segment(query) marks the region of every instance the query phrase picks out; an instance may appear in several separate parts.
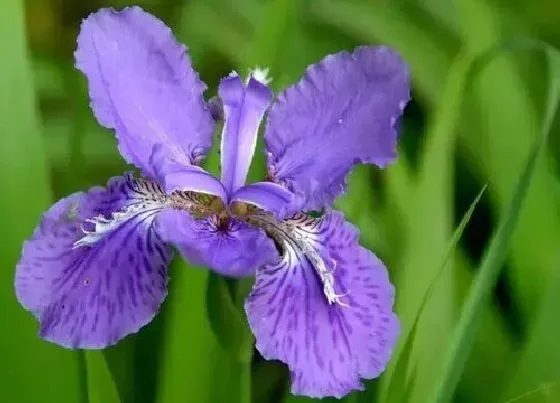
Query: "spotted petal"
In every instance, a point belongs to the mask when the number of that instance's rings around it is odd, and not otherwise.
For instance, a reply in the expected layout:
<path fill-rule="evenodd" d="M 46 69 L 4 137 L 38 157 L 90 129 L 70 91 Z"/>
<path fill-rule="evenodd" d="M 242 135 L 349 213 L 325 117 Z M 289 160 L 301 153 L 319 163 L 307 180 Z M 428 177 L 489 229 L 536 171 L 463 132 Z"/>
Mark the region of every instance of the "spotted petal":
<path fill-rule="evenodd" d="M 194 164 L 211 146 L 213 121 L 202 95 L 206 87 L 199 79 L 191 64 L 186 47 L 177 43 L 170 30 L 163 22 L 136 6 L 117 11 L 103 8 L 83 21 L 78 39 L 78 48 L 75 54 L 77 67 L 87 76 L 92 108 L 100 124 L 108 128 L 115 129 L 121 153 L 127 161 L 142 169 L 147 176 L 156 177 L 155 169 L 150 163 L 150 157 L 156 145 L 161 146 L 169 160 L 185 165 Z"/>
<path fill-rule="evenodd" d="M 360 47 L 353 53 L 343 52 L 328 56 L 319 63 L 308 68 L 303 78 L 295 85 L 282 92 L 270 109 L 264 138 L 268 156 L 269 176 L 297 194 L 307 210 L 318 210 L 331 203 L 345 189 L 345 178 L 356 163 L 371 163 L 382 167 L 395 159 L 397 135 L 394 125 L 401 114 L 409 98 L 409 87 L 407 69 L 400 57 L 394 52 L 384 47 Z"/>
<path fill-rule="evenodd" d="M 175 210 L 166 210 L 159 215 L 157 219 L 158 231 L 166 241 L 176 246 L 184 258 L 191 263 L 198 265 L 206 266 L 220 274 L 232 277 L 240 277 L 252 275 L 259 266 L 278 260 L 278 254 L 273 241 L 268 238 L 265 233 L 233 218 L 222 221 L 215 216 L 202 219 L 194 219 L 183 211 Z"/>
<path fill-rule="evenodd" d="M 293 238 L 284 242 L 285 254 L 280 263 L 257 271 L 256 283 L 245 305 L 251 328 L 256 337 L 257 348 L 266 359 L 277 359 L 286 363 L 290 369 L 293 394 L 320 398 L 328 396 L 341 397 L 356 389 L 362 389 L 361 378 L 368 379 L 377 377 L 385 368 L 398 334 L 398 320 L 392 311 L 394 291 L 383 263 L 369 251 L 359 245 L 357 230 L 345 221 L 340 213 L 332 212 L 320 219 L 301 218 L 287 222 L 287 228 L 293 228 Z M 328 272 L 317 275 L 321 269 L 317 263 L 320 258 Z M 329 282 L 333 287 L 329 291 Z"/>
<path fill-rule="evenodd" d="M 153 318 L 166 295 L 167 276 L 166 267 L 171 258 L 171 253 L 154 231 L 152 224 L 155 211 L 159 209 L 157 188 L 128 176 L 115 178 L 110 181 L 107 188 L 95 187 L 84 193 L 76 193 L 58 202 L 47 211 L 30 239 L 24 244 L 23 253 L 16 270 L 15 288 L 18 299 L 23 306 L 33 313 L 40 322 L 40 334 L 43 338 L 68 348 L 101 348 L 113 344 L 127 335 L 136 332 Z M 94 225 L 88 219 L 99 216 L 110 217 L 111 213 L 119 210 L 123 212 L 112 220 L 97 218 Z M 82 227 L 91 232 L 85 236 Z"/>

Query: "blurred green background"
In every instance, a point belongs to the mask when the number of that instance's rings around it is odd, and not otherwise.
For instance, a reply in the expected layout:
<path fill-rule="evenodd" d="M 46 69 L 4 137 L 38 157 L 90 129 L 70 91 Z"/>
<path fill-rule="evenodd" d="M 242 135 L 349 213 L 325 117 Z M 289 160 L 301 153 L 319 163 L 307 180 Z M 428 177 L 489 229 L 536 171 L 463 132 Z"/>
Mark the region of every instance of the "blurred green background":
<path fill-rule="evenodd" d="M 464 85 L 466 70 L 476 55 L 508 38 L 536 37 L 560 47 L 560 3 L 555 0 L 390 0 L 148 0 L 132 2 L 121 0 L 4 0 L 0 5 L 0 217 L 3 231 L 0 238 L 0 403 L 16 403 L 180 403 L 297 403 L 311 400 L 290 396 L 287 369 L 278 363 L 263 361 L 251 348 L 238 298 L 231 298 L 224 281 L 178 260 L 172 265 L 170 295 L 153 324 L 104 352 L 70 352 L 38 339 L 35 319 L 17 304 L 13 290 L 14 269 L 24 239 L 28 238 L 40 215 L 54 199 L 105 181 L 126 169 L 111 134 L 97 125 L 89 108 L 84 78 L 73 67 L 75 40 L 81 19 L 99 7 L 138 4 L 163 19 L 190 48 L 193 63 L 214 94 L 218 80 L 234 68 L 243 72 L 255 65 L 270 67 L 275 91 L 297 80 L 307 65 L 332 52 L 362 44 L 382 43 L 396 48 L 412 68 L 413 98 L 403 118 L 399 162 L 383 172 L 369 167 L 358 167 L 351 177 L 349 193 L 336 203 L 362 231 L 362 242 L 385 260 L 397 290 L 397 309 L 404 329 L 392 365 L 380 379 L 366 382 L 366 391 L 346 396 L 343 403 L 432 402 L 434 389 L 447 369 L 442 360 L 454 343 L 453 333 L 485 249 L 505 210 L 532 144 L 540 129 L 550 83 L 544 55 L 530 51 L 499 55 L 493 59 L 471 85 Z M 558 125 L 554 125 L 547 146 L 537 165 L 503 266 L 481 313 L 480 328 L 467 341 L 472 344 L 465 366 L 457 362 L 458 383 L 451 402 L 560 402 L 560 281 L 559 148 Z M 453 231 L 485 183 L 486 188 L 443 275 L 434 281 L 448 251 Z M 411 338 L 407 338 L 430 283 L 434 290 Z M 252 170 L 255 177 L 262 172 L 262 157 Z M 409 359 L 396 366 L 398 356 Z"/>

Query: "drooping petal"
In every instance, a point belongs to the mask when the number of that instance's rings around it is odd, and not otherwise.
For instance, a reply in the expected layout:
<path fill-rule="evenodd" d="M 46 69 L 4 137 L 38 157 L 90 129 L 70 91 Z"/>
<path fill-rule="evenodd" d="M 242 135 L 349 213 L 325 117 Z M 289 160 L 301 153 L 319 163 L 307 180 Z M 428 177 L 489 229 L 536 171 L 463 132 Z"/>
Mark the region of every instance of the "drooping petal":
<path fill-rule="evenodd" d="M 87 76 L 92 108 L 100 124 L 108 128 L 115 129 L 121 153 L 126 160 L 142 169 L 145 175 L 155 178 L 154 170 L 149 161 L 154 145 L 161 145 L 167 158 L 183 165 L 194 164 L 204 155 L 211 146 L 213 121 L 202 95 L 206 87 L 199 79 L 191 64 L 186 47 L 177 43 L 170 30 L 163 22 L 136 6 L 121 10 L 101 9 L 83 21 L 78 39 L 78 48 L 75 54 L 77 68 Z"/>
<path fill-rule="evenodd" d="M 278 253 L 273 242 L 261 231 L 253 228 L 242 222 L 235 219 L 230 219 L 222 222 L 215 216 L 202 219 L 194 219 L 183 211 L 173 210 L 167 210 L 159 214 L 157 221 L 158 231 L 166 241 L 174 244 L 185 259 L 193 264 L 206 266 L 220 274 L 232 277 L 240 277 L 252 275 L 259 266 L 278 260 Z"/>
<path fill-rule="evenodd" d="M 221 161 L 222 181 L 225 187 L 230 194 L 244 185 L 250 164 L 255 150 L 259 126 L 264 113 L 272 98 L 272 92 L 265 84 L 252 77 L 250 78 L 246 88 L 237 74 L 233 74 L 222 80 L 219 87 L 219 94 L 223 104 L 225 120 L 221 143 Z"/>
<path fill-rule="evenodd" d="M 280 263 L 257 271 L 256 283 L 245 306 L 251 328 L 256 337 L 257 348 L 266 359 L 278 359 L 289 365 L 292 381 L 292 393 L 314 397 L 341 397 L 356 389 L 362 389 L 361 378 L 368 379 L 377 377 L 384 369 L 391 355 L 399 330 L 398 320 L 392 310 L 394 289 L 389 281 L 387 271 L 382 262 L 358 243 L 358 231 L 345 221 L 339 212 L 330 212 L 321 219 L 301 218 L 286 222 L 286 228 L 292 228 L 292 239 L 284 242 L 284 256 Z"/>
<path fill-rule="evenodd" d="M 155 232 L 152 225 L 154 214 L 160 207 L 158 189 L 146 182 L 128 176 L 115 178 L 110 181 L 107 188 L 96 187 L 86 192 L 76 193 L 56 203 L 46 212 L 31 239 L 25 242 L 22 255 L 16 269 L 15 288 L 18 299 L 23 306 L 34 314 L 40 322 L 40 334 L 43 338 L 68 348 L 103 348 L 138 330 L 151 321 L 167 293 L 167 278 L 166 267 L 172 256 L 170 251 Z M 123 211 L 111 219 L 96 218 L 94 223 L 87 220 L 100 216 L 110 217 L 112 212 Z M 84 234 L 82 227 L 91 232 Z"/>
<path fill-rule="evenodd" d="M 252 204 L 264 210 L 273 214 L 278 218 L 285 218 L 288 214 L 292 214 L 300 208 L 294 204 L 294 195 L 283 186 L 270 182 L 258 182 L 247 185 L 237 190 L 231 197 L 231 202 L 239 202 Z"/>
<path fill-rule="evenodd" d="M 397 133 L 394 126 L 409 99 L 409 86 L 407 68 L 399 56 L 393 51 L 385 47 L 360 47 L 352 54 L 344 52 L 328 56 L 319 63 L 308 68 L 303 78 L 295 85 L 282 92 L 269 110 L 267 127 L 264 137 L 268 156 L 269 174 L 273 179 L 283 184 L 300 197 L 308 210 L 318 210 L 332 202 L 334 198 L 344 191 L 346 176 L 356 163 L 371 163 L 382 167 L 394 160 L 396 156 Z"/>

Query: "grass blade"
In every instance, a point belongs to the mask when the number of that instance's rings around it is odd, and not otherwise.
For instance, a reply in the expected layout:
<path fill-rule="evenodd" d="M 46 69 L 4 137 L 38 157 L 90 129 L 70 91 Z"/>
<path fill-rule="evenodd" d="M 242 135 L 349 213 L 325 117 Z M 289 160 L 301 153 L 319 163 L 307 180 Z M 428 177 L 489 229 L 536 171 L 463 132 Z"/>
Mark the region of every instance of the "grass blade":
<path fill-rule="evenodd" d="M 45 402 L 68 403 L 80 402 L 85 396 L 79 353 L 67 351 L 38 339 L 36 320 L 17 303 L 13 290 L 15 265 L 20 254 L 23 240 L 29 237 L 41 214 L 48 207 L 52 197 L 42 138 L 39 128 L 31 77 L 31 70 L 26 48 L 23 2 L 18 0 L 3 1 L 0 16 L 0 37 L 10 39 L 4 41 L 2 48 L 3 55 L 0 67 L 0 128 L 3 143 L 0 149 L 0 186 L 3 194 L 0 204 L 0 221 L 5 229 L 1 237 L 0 252 L 2 269 L 0 273 L 0 331 L 2 338 L 0 345 L 0 356 L 3 363 L 0 367 L 0 401 L 26 403 Z"/>
<path fill-rule="evenodd" d="M 208 312 L 208 319 L 211 327 L 218 341 L 223 349 L 230 354 L 233 359 L 243 363 L 250 363 L 252 358 L 252 345 L 253 339 L 246 320 L 243 311 L 237 307 L 228 288 L 225 278 L 211 272 L 209 275 L 206 297 L 206 301 Z"/>
<path fill-rule="evenodd" d="M 448 249 L 441 266 L 435 277 L 432 280 L 423 298 L 414 320 L 413 324 L 408 333 L 402 350 L 397 361 L 387 389 L 387 396 L 384 400 L 390 402 L 405 402 L 410 398 L 413 388 L 413 376 L 408 374 L 415 373 L 414 368 L 411 372 L 411 366 L 412 350 L 419 322 L 426 306 L 438 283 L 454 254 L 461 237 L 475 209 L 486 189 L 486 184 L 473 201 L 455 231 L 451 239 Z"/>
<path fill-rule="evenodd" d="M 443 94 L 432 119 L 432 123 L 427 132 L 419 173 L 410 198 L 404 201 L 403 205 L 406 218 L 403 224 L 406 238 L 405 251 L 395 281 L 399 294 L 397 298 L 397 312 L 404 326 L 410 326 L 417 314 L 418 308 L 430 286 L 431 280 L 436 277 L 441 266 L 441 260 L 449 248 L 449 240 L 453 235 L 453 192 L 455 140 L 459 121 L 467 75 L 473 61 L 472 55 L 464 53 L 458 55 L 446 77 Z M 413 354 L 418 366 L 418 377 L 413 399 L 426 393 L 433 383 L 433 374 L 437 372 L 441 363 L 441 344 L 448 338 L 452 331 L 456 309 L 453 303 L 455 296 L 456 270 L 449 270 L 444 273 L 425 311 L 424 320 L 418 324 Z M 422 277 L 415 276 L 418 271 L 423 273 Z M 392 373 L 392 364 L 387 374 Z M 398 345 L 397 351 L 401 350 L 402 345 Z"/>
<path fill-rule="evenodd" d="M 544 48 L 549 58 L 551 77 L 547 102 L 540 135 L 535 140 L 528 157 L 525 167 L 521 173 L 505 214 L 500 220 L 498 227 L 484 257 L 478 274 L 474 281 L 464 306 L 449 349 L 446 353 L 440 378 L 437 383 L 432 398 L 427 401 L 440 402 L 450 402 L 471 347 L 473 338 L 476 333 L 485 304 L 496 283 L 500 269 L 506 258 L 510 241 L 538 159 L 545 146 L 560 98 L 560 69 L 560 54 L 555 50 L 545 45 L 534 42 L 521 42 L 520 45 L 535 48 Z M 479 70 L 473 68 L 473 75 L 481 70 L 485 63 L 493 56 L 508 49 L 502 46 L 493 50 L 480 59 L 481 63 L 476 66 Z"/>
<path fill-rule="evenodd" d="M 212 357 L 218 347 L 206 318 L 206 288 L 208 273 L 202 269 L 194 269 L 181 262 L 175 262 L 172 266 L 169 299 L 166 303 L 164 340 L 163 341 L 164 348 L 161 354 L 161 363 L 158 382 L 159 387 L 156 402 L 161 403 L 171 403 L 179 401 L 210 402 L 210 393 L 213 383 L 214 375 Z"/>

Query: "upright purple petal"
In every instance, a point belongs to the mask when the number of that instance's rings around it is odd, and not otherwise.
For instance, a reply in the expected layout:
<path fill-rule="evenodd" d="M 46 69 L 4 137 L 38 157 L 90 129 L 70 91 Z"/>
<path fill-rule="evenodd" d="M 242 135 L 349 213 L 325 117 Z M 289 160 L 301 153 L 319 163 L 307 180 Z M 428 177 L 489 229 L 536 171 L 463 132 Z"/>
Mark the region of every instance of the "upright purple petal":
<path fill-rule="evenodd" d="M 255 150 L 259 125 L 264 113 L 272 98 L 272 93 L 266 85 L 251 76 L 246 88 L 237 74 L 233 74 L 222 80 L 219 87 L 219 94 L 223 104 L 225 120 L 221 143 L 221 161 L 222 181 L 225 187 L 230 194 L 244 185 L 251 161 Z"/>
<path fill-rule="evenodd" d="M 266 359 L 277 359 L 286 363 L 290 370 L 292 381 L 292 393 L 320 398 L 328 396 L 341 397 L 356 389 L 362 389 L 361 378 L 368 379 L 377 377 L 385 368 L 389 359 L 399 331 L 398 319 L 392 311 L 394 290 L 388 278 L 387 271 L 382 262 L 358 243 L 358 231 L 344 220 L 341 213 L 331 212 L 321 219 L 299 218 L 288 222 L 288 228 L 293 225 L 295 237 L 284 244 L 285 251 L 282 262 L 257 271 L 256 283 L 245 306 L 251 328 L 256 337 L 257 348 Z"/>
<path fill-rule="evenodd" d="M 170 251 L 155 232 L 152 225 L 154 213 L 159 207 L 155 190 L 145 183 L 129 176 L 115 178 L 109 182 L 107 189 L 96 187 L 85 193 L 76 193 L 56 203 L 46 212 L 31 239 L 25 242 L 22 255 L 16 270 L 15 288 L 18 299 L 23 306 L 34 314 L 40 322 L 40 334 L 43 338 L 68 348 L 103 348 L 138 330 L 151 321 L 167 293 L 167 278 L 166 267 L 172 256 Z M 127 209 L 115 222 L 98 218 L 94 228 L 89 219 L 99 216 L 110 217 L 112 212 Z M 82 228 L 93 232 L 84 235 Z"/>
<path fill-rule="evenodd" d="M 170 29 L 161 21 L 138 7 L 132 7 L 117 11 L 110 9 L 101 9 L 83 21 L 78 39 L 78 48 L 75 54 L 77 68 L 87 76 L 92 108 L 99 122 L 105 127 L 115 129 L 121 153 L 127 161 L 142 169 L 147 176 L 156 177 L 150 159 L 154 146 L 161 145 L 167 158 L 183 165 L 194 164 L 211 147 L 213 121 L 202 95 L 206 87 L 199 79 L 191 64 L 186 47 L 177 43 Z"/>
<path fill-rule="evenodd" d="M 220 274 L 232 277 L 241 277 L 253 275 L 256 269 L 262 265 L 276 261 L 278 257 L 278 253 L 273 242 L 263 232 L 235 219 L 222 220 L 215 216 L 202 219 L 194 219 L 184 212 L 176 210 L 167 210 L 159 214 L 157 221 L 158 231 L 166 241 L 174 244 L 185 259 L 193 264 L 206 266 Z"/>
<path fill-rule="evenodd" d="M 409 85 L 407 69 L 401 58 L 393 51 L 385 47 L 360 47 L 352 54 L 344 52 L 328 56 L 318 64 L 310 66 L 300 81 L 280 94 L 270 110 L 264 138 L 268 155 L 269 173 L 273 179 L 283 184 L 299 196 L 307 210 L 315 210 L 332 203 L 335 197 L 345 190 L 345 178 L 356 163 L 371 163 L 382 167 L 394 160 L 396 156 L 397 133 L 394 126 L 409 99 Z"/>

